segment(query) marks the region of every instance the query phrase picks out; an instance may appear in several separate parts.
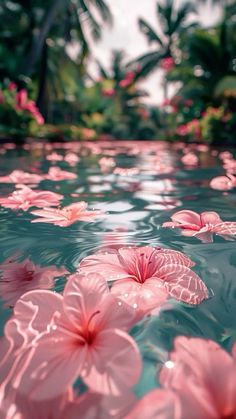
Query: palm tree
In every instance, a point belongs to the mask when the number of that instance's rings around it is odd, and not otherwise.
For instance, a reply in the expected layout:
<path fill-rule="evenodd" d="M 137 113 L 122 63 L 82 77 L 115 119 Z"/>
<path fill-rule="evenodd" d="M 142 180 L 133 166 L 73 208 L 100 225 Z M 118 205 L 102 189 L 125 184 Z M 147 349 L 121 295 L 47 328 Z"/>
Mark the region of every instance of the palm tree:
<path fill-rule="evenodd" d="M 224 19 L 218 27 L 210 30 L 202 29 L 197 29 L 190 35 L 183 37 L 180 47 L 182 54 L 181 62 L 168 77 L 170 81 L 182 81 L 182 86 L 176 94 L 188 98 L 203 101 L 204 104 L 208 103 L 217 102 L 219 95 L 223 94 L 223 90 L 230 90 L 230 86 L 235 90 L 236 75 L 233 61 L 236 55 L 235 38 L 235 23 Z"/>
<path fill-rule="evenodd" d="M 71 32 L 74 30 L 76 34 L 76 39 L 81 45 L 81 57 L 87 55 L 89 48 L 85 33 L 85 26 L 90 27 L 91 33 L 94 40 L 100 39 L 101 35 L 101 26 L 95 17 L 91 9 L 91 6 L 97 9 L 97 12 L 101 15 L 102 22 L 111 23 L 112 19 L 111 13 L 104 0 L 91 0 L 87 1 L 83 0 L 51 0 L 51 2 L 45 9 L 40 23 L 38 27 L 33 30 L 32 37 L 33 39 L 23 61 L 22 68 L 22 74 L 25 76 L 30 76 L 33 72 L 35 65 L 41 56 L 47 37 L 50 37 L 53 32 L 60 36 L 68 41 L 71 41 Z"/>
<path fill-rule="evenodd" d="M 156 45 L 156 49 L 137 58 L 135 62 L 141 66 L 141 70 L 142 76 L 147 76 L 159 65 L 163 58 L 172 56 L 174 51 L 173 52 L 176 42 L 176 38 L 184 31 L 192 25 L 188 24 L 187 20 L 190 14 L 197 12 L 191 1 L 186 0 L 178 7 L 176 7 L 176 0 L 164 0 L 157 3 L 156 7 L 156 11 L 158 22 L 158 30 L 156 31 L 148 22 L 143 19 L 139 18 L 139 27 L 142 33 L 146 36 L 148 43 Z M 164 79 L 164 88 L 166 99 L 167 97 L 167 83 Z"/>

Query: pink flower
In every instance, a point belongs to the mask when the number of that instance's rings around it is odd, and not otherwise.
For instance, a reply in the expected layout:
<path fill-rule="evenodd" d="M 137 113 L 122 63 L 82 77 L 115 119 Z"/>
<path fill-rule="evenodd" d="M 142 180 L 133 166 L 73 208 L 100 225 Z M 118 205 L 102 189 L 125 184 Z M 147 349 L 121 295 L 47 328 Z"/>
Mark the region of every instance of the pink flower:
<path fill-rule="evenodd" d="M 15 82 L 10 82 L 8 85 L 8 90 L 12 91 L 10 90 L 16 90 L 17 88 L 17 86 Z"/>
<path fill-rule="evenodd" d="M 175 62 L 173 58 L 171 57 L 165 57 L 167 58 L 163 58 L 161 62 L 161 68 L 168 72 L 172 70 L 175 66 Z"/>
<path fill-rule="evenodd" d="M 116 92 L 114 88 L 103 88 L 102 91 L 102 95 L 105 97 L 112 97 L 114 96 Z"/>
<path fill-rule="evenodd" d="M 115 167 L 115 161 L 113 157 L 103 157 L 98 161 L 100 162 L 98 162 L 102 171 L 105 172 L 109 171 L 111 168 Z"/>
<path fill-rule="evenodd" d="M 73 275 L 66 285 L 63 295 L 48 291 L 32 291 L 25 294 L 16 304 L 13 318 L 8 321 L 5 328 L 6 340 L 2 342 L 2 350 L 5 355 L 0 362 L 2 382 L 1 392 L 7 391 L 9 385 L 23 395 L 27 395 L 30 400 L 47 400 L 61 395 L 80 377 L 91 390 L 101 394 L 115 396 L 125 395 L 126 391 L 139 380 L 141 369 L 141 361 L 138 349 L 134 341 L 125 331 L 131 326 L 133 318 L 129 307 L 124 304 L 110 293 L 105 281 L 97 274 L 88 276 Z"/>
<path fill-rule="evenodd" d="M 5 306 L 13 306 L 20 297 L 26 292 L 35 289 L 51 289 L 54 285 L 54 278 L 64 275 L 67 271 L 63 268 L 59 269 L 55 266 L 51 266 L 43 267 L 36 265 L 28 259 L 21 262 L 17 262 L 15 257 L 8 259 L 0 265 L 0 294 L 5 302 Z"/>
<path fill-rule="evenodd" d="M 161 226 L 166 227 L 180 228 L 182 231 L 182 235 L 187 236 L 193 236 L 199 239 L 204 243 L 208 243 L 213 241 L 213 234 L 219 235 L 226 239 L 231 239 L 228 237 L 236 235 L 236 222 L 223 222 L 219 216 L 216 212 L 210 211 L 203 212 L 199 214 L 193 211 L 189 210 L 182 210 L 172 215 L 171 222 L 166 222 Z"/>
<path fill-rule="evenodd" d="M 218 157 L 222 160 L 233 159 L 233 155 L 232 153 L 228 151 L 223 151 L 225 152 L 220 152 Z"/>
<path fill-rule="evenodd" d="M 49 162 L 50 161 L 54 162 L 61 161 L 63 160 L 63 156 L 55 152 L 51 152 L 53 153 L 47 155 L 46 158 Z"/>
<path fill-rule="evenodd" d="M 113 173 L 121 176 L 133 176 L 138 174 L 140 170 L 136 167 L 128 168 L 116 167 L 113 171 Z"/>
<path fill-rule="evenodd" d="M 180 252 L 168 249 L 148 247 L 126 247 L 111 251 L 101 252 L 83 259 L 80 265 L 79 270 L 84 273 L 93 272 L 99 272 L 108 281 L 114 281 L 111 290 L 114 294 L 118 295 L 137 310 L 138 314 L 142 315 L 161 305 L 170 296 L 191 304 L 198 304 L 208 297 L 208 292 L 206 287 L 199 277 L 190 269 L 194 264 L 190 259 Z"/>
<path fill-rule="evenodd" d="M 42 222 L 56 225 L 61 227 L 65 227 L 69 226 L 78 221 L 90 222 L 95 220 L 96 218 L 103 217 L 104 213 L 99 210 L 95 211 L 95 210 L 91 211 L 87 210 L 88 203 L 81 201 L 62 208 L 49 208 L 47 207 L 42 210 L 36 210 L 31 212 L 31 214 L 41 217 L 30 221 L 33 223 Z"/>
<path fill-rule="evenodd" d="M 72 152 L 69 152 L 65 155 L 64 160 L 65 161 L 71 166 L 76 166 L 76 165 L 80 160 L 81 159 L 77 156 L 78 155 Z"/>
<path fill-rule="evenodd" d="M 46 206 L 58 206 L 61 199 L 63 199 L 63 195 L 48 191 L 35 191 L 25 185 L 22 189 L 15 191 L 7 197 L 0 198 L 0 205 L 6 208 L 11 208 L 9 209 L 16 210 L 21 209 L 26 212 L 30 207 L 36 207 L 43 208 Z"/>
<path fill-rule="evenodd" d="M 138 401 L 134 407 L 126 417 L 125 415 L 125 419 L 172 419 L 174 418 L 179 419 L 179 417 L 175 415 L 176 406 L 178 402 L 176 395 L 172 392 L 167 390 L 159 389 L 155 389 L 145 395 L 142 399 Z"/>
<path fill-rule="evenodd" d="M 25 109 L 25 107 L 28 101 L 28 94 L 26 89 L 21 89 L 21 90 L 17 92 L 16 96 L 17 102 L 17 107 L 20 109 Z"/>
<path fill-rule="evenodd" d="M 175 339 L 174 349 L 170 355 L 170 359 L 166 364 L 161 373 L 160 382 L 169 390 L 173 390 L 179 399 L 181 409 L 176 404 L 176 408 L 181 412 L 180 419 L 194 418 L 198 419 L 202 418 L 207 419 L 232 418 L 236 418 L 236 359 L 224 350 L 216 343 L 212 341 L 199 338 L 190 338 L 182 336 Z"/>
<path fill-rule="evenodd" d="M 132 71 L 127 73 L 124 79 L 119 82 L 119 86 L 123 88 L 130 86 L 134 81 L 135 77 L 135 72 Z"/>
<path fill-rule="evenodd" d="M 41 175 L 28 173 L 21 170 L 14 170 L 13 172 L 8 175 L 0 177 L 0 183 L 6 183 L 25 184 L 36 184 L 43 180 L 43 178 Z"/>
<path fill-rule="evenodd" d="M 47 175 L 46 174 L 45 179 L 47 179 L 53 181 L 72 180 L 77 179 L 77 175 L 74 173 L 60 169 L 61 168 L 56 166 L 50 168 Z"/>
<path fill-rule="evenodd" d="M 40 113 L 34 101 L 28 99 L 28 94 L 26 89 L 23 89 L 16 93 L 16 101 L 17 99 L 16 109 L 23 110 L 25 110 L 32 114 L 32 115 L 38 124 L 41 125 L 44 123 L 44 119 Z"/>
<path fill-rule="evenodd" d="M 210 187 L 213 189 L 219 190 L 226 191 L 233 189 L 235 186 L 236 188 L 236 177 L 230 174 L 223 176 L 218 176 L 214 178 L 210 181 Z"/>
<path fill-rule="evenodd" d="M 196 166 L 198 164 L 199 160 L 198 158 L 194 153 L 188 152 L 188 153 L 184 155 L 181 159 L 181 161 L 184 165 L 189 166 Z"/>
<path fill-rule="evenodd" d="M 179 126 L 178 126 L 176 130 L 176 133 L 181 136 L 185 136 L 189 133 L 188 126 L 187 124 L 183 124 Z"/>

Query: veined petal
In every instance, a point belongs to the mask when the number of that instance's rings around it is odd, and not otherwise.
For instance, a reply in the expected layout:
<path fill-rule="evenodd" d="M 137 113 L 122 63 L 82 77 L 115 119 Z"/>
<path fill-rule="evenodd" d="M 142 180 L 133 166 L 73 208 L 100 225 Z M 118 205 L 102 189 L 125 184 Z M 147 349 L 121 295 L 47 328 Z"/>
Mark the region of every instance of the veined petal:
<path fill-rule="evenodd" d="M 177 299 L 190 304 L 197 304 L 201 303 L 204 299 L 208 298 L 208 292 L 207 288 L 203 282 L 197 274 L 188 268 L 184 266 L 178 265 L 171 265 L 171 264 L 162 267 L 159 271 L 160 278 L 164 281 L 166 289 L 171 296 Z"/>

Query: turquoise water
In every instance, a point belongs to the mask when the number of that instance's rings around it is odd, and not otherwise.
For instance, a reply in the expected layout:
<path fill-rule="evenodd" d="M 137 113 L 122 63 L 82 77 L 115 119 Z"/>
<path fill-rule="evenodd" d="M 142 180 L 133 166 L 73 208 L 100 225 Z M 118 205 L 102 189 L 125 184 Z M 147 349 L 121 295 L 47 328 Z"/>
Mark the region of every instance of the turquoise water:
<path fill-rule="evenodd" d="M 68 150 L 74 152 L 81 160 L 72 167 L 65 161 L 59 161 L 54 164 L 45 158 L 53 151 L 64 157 L 66 153 L 63 145 L 40 144 L 33 143 L 20 148 L 12 148 L 2 145 L 0 151 L 0 176 L 7 175 L 15 169 L 23 170 L 31 173 L 45 174 L 54 165 L 78 175 L 77 179 L 60 181 L 43 180 L 35 189 L 54 191 L 64 195 L 63 206 L 82 200 L 88 202 L 90 208 L 100 209 L 107 215 L 93 223 L 77 222 L 66 228 L 41 223 L 31 224 L 33 217 L 29 211 L 15 211 L 1 207 L 0 230 L 0 264 L 9 258 L 16 258 L 19 262 L 28 258 L 41 267 L 54 265 L 59 268 L 63 267 L 69 272 L 74 272 L 82 259 L 102 248 L 120 245 L 148 245 L 165 247 L 184 252 L 197 264 L 194 269 L 208 287 L 210 298 L 197 306 L 192 306 L 173 300 L 157 315 L 143 320 L 133 329 L 132 334 L 139 346 L 143 358 L 144 368 L 143 376 L 135 390 L 139 397 L 158 385 L 156 378 L 156 365 L 171 348 L 174 337 L 178 335 L 198 336 L 212 339 L 229 350 L 236 339 L 236 241 L 227 241 L 218 236 L 214 236 L 214 242 L 205 244 L 193 237 L 183 237 L 178 230 L 161 228 L 162 223 L 169 220 L 173 213 L 182 209 L 189 209 L 197 212 L 208 211 L 217 211 L 224 221 L 236 221 L 236 189 L 226 192 L 210 189 L 209 182 L 213 177 L 225 173 L 215 150 L 193 150 L 200 160 L 196 166 L 185 167 L 180 161 L 183 146 L 173 147 L 166 143 L 117 143 L 67 144 Z M 12 314 L 12 309 L 4 306 L 4 295 L 1 295 L 0 317 L 2 335 L 5 322 Z M 0 183 L 0 196 L 6 196 L 15 189 L 15 184 Z M 99 161 L 104 155 L 115 160 L 114 166 L 108 166 L 102 169 Z M 55 281 L 55 291 L 62 292 L 67 278 L 62 276 Z"/>

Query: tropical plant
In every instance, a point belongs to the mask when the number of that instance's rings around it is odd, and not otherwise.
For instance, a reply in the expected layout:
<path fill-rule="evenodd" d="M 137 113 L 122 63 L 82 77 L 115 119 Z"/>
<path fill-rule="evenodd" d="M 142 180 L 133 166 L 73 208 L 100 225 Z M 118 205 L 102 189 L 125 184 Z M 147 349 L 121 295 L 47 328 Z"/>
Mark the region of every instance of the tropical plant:
<path fill-rule="evenodd" d="M 141 18 L 139 20 L 139 27 L 141 31 L 146 37 L 148 43 L 156 45 L 156 50 L 146 53 L 135 60 L 137 64 L 141 67 L 141 71 L 142 76 L 147 76 L 160 65 L 167 73 L 173 67 L 174 63 L 173 57 L 175 56 L 174 50 L 176 44 L 176 40 L 181 33 L 194 24 L 189 24 L 187 20 L 190 14 L 197 12 L 191 1 L 185 1 L 177 7 L 177 4 L 175 0 L 164 0 L 158 2 L 156 5 L 156 13 L 159 27 L 157 31 L 145 20 Z M 168 84 L 165 77 L 163 85 L 164 89 L 164 96 L 166 100 L 168 95 L 167 89 Z"/>

